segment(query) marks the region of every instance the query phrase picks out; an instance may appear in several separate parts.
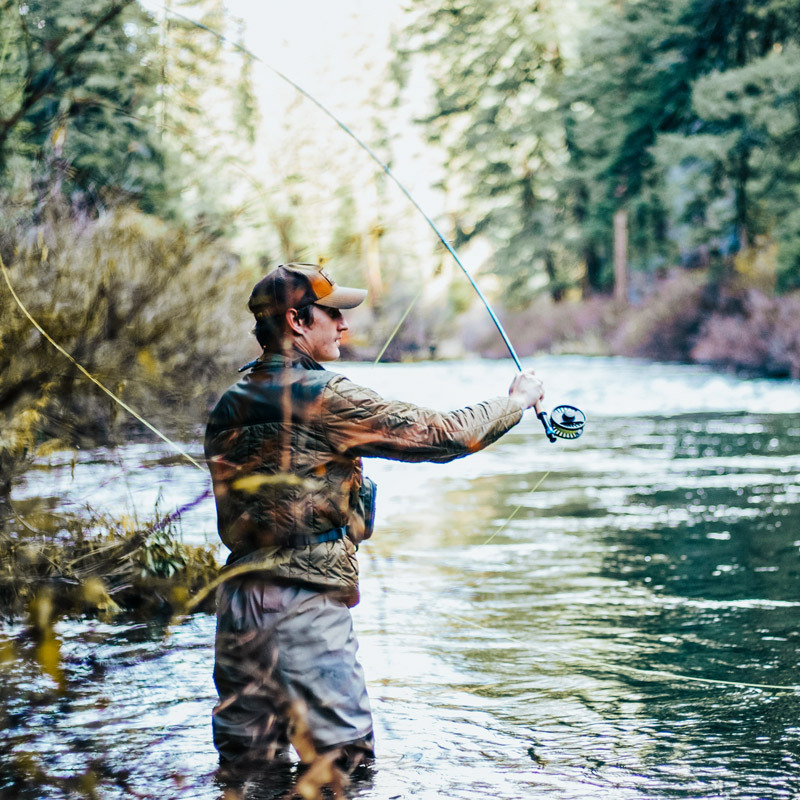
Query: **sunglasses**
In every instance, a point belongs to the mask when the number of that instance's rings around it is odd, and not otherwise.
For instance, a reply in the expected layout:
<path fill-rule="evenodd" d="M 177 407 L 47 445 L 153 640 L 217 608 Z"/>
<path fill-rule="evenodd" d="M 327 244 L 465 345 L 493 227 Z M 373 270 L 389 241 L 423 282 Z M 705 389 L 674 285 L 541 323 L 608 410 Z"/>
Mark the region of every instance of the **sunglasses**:
<path fill-rule="evenodd" d="M 322 311 L 333 320 L 337 321 L 342 318 L 342 314 L 340 309 L 313 304 L 315 308 L 316 308 Z"/>

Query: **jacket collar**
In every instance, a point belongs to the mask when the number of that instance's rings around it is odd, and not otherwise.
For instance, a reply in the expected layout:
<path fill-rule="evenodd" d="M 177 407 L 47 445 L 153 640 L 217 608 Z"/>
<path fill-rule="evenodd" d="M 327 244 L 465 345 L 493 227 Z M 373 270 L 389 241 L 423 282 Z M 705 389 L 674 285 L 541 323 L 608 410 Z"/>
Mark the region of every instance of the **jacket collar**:
<path fill-rule="evenodd" d="M 266 370 L 272 370 L 292 368 L 298 368 L 310 370 L 324 370 L 325 368 L 308 355 L 299 350 L 293 348 L 288 354 L 278 353 L 264 353 L 253 367 L 253 371 Z"/>

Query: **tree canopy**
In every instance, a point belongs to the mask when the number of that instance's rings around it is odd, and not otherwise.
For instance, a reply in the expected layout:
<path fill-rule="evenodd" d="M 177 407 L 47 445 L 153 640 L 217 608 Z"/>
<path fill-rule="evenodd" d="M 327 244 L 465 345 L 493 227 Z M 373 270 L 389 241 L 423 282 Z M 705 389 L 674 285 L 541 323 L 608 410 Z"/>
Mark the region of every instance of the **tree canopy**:
<path fill-rule="evenodd" d="M 0 73 L 0 175 L 22 182 L 38 163 L 40 175 L 52 160 L 62 160 L 69 189 L 98 202 L 121 196 L 134 198 L 144 206 L 153 206 L 164 189 L 162 180 L 163 160 L 152 113 L 157 99 L 158 71 L 154 56 L 156 41 L 151 18 L 132 0 L 59 0 L 55 2 L 18 2 L 3 0 L 0 30 L 3 69 Z"/>
<path fill-rule="evenodd" d="M 543 275 L 554 298 L 567 285 L 580 283 L 591 291 L 606 288 L 611 282 L 612 218 L 618 209 L 626 210 L 632 267 L 647 271 L 666 263 L 707 261 L 711 252 L 730 259 L 746 249 L 778 243 L 779 285 L 787 289 L 800 281 L 800 246 L 797 239 L 798 51 L 800 4 L 797 0 L 614 0 L 553 5 L 525 0 L 510 3 L 415 0 L 401 55 L 402 64 L 424 63 L 433 83 L 430 113 L 421 121 L 431 140 L 442 143 L 453 185 L 460 183 L 457 236 L 462 240 L 479 235 L 488 237 L 494 247 L 489 267 L 506 278 L 512 291 L 536 284 L 536 273 Z"/>

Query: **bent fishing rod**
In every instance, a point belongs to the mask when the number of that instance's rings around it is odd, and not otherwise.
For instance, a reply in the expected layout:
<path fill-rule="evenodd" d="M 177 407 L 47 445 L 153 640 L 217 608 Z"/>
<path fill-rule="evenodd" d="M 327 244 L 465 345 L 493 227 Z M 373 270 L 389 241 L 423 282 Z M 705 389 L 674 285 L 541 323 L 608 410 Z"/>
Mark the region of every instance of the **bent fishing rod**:
<path fill-rule="evenodd" d="M 435 223 L 383 160 L 349 127 L 320 101 L 280 70 L 265 61 L 240 44 L 229 39 L 222 33 L 190 18 L 165 5 L 164 11 L 208 32 L 264 66 L 314 104 L 362 148 L 400 190 L 422 216 L 467 278 L 490 316 L 518 370 L 523 369 L 519 358 L 503 326 L 488 301 L 452 246 Z M 543 426 L 546 435 L 550 442 L 555 442 L 557 438 L 570 439 L 578 438 L 583 431 L 586 419 L 584 413 L 575 406 L 563 404 L 556 407 L 549 417 L 538 400 L 533 409 Z"/>

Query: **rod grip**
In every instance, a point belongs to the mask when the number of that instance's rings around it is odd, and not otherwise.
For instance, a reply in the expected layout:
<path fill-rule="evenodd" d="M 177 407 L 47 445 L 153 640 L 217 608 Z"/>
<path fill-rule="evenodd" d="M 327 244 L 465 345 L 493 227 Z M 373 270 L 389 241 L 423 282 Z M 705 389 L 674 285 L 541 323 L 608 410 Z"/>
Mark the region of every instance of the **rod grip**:
<path fill-rule="evenodd" d="M 543 410 L 539 401 L 537 401 L 534 406 L 535 413 L 542 423 L 546 435 L 551 443 L 556 441 L 557 437 L 551 425 L 546 411 Z"/>

